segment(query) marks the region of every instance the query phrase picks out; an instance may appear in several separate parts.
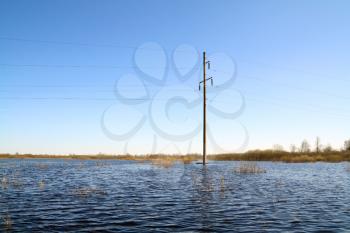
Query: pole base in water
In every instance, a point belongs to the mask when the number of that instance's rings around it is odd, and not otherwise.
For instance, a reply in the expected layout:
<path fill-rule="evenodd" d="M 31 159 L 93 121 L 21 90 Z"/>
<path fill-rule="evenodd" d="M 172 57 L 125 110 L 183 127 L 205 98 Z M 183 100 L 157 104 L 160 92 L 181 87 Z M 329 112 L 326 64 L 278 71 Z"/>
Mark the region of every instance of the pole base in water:
<path fill-rule="evenodd" d="M 203 162 L 201 161 L 197 161 L 199 162 L 195 162 L 195 164 L 202 164 L 203 165 Z M 204 165 L 207 165 L 208 163 L 207 161 Z"/>

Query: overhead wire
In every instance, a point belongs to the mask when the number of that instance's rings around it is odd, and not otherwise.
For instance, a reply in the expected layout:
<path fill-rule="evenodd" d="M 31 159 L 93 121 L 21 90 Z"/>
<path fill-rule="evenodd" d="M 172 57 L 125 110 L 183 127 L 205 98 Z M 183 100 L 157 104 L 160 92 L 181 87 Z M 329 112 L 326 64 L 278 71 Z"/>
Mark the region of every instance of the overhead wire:
<path fill-rule="evenodd" d="M 129 46 L 116 44 L 94 43 L 87 43 L 60 41 L 41 40 L 12 37 L 0 36 L 0 40 L 17 41 L 34 43 L 55 44 L 77 46 L 105 47 L 109 47 L 131 49 L 138 49 L 162 51 L 167 50 L 163 48 L 158 49 L 156 48 L 150 48 L 139 46 Z M 100 65 L 66 65 L 62 64 L 58 65 L 42 64 L 20 64 L 0 63 L 0 66 L 5 67 L 15 67 L 50 68 L 85 68 L 108 69 L 134 69 L 139 67 L 133 66 Z M 350 99 L 350 97 L 343 96 L 325 91 L 316 90 L 274 81 L 258 77 L 243 75 L 239 75 L 246 78 L 257 80 L 262 82 L 266 81 L 277 85 L 303 91 L 317 93 L 321 95 L 325 95 L 345 99 Z M 114 98 L 102 98 L 80 97 L 12 97 L 0 97 L 0 99 L 5 100 L 65 100 L 73 100 L 97 101 L 117 100 Z M 320 76 L 330 78 L 333 80 L 350 81 L 348 80 L 344 80 L 328 75 L 319 74 L 289 67 L 275 66 L 277 69 L 285 69 L 314 76 Z M 14 86 L 29 87 L 76 87 L 82 87 L 82 85 L 28 85 L 15 84 Z M 164 67 L 142 67 L 142 69 L 164 69 Z M 268 64 L 256 62 L 255 64 L 265 65 L 269 66 L 273 66 Z M 188 69 L 192 67 L 180 67 L 176 69 Z M 215 69 L 211 69 L 215 72 L 225 72 Z M 138 99 L 141 100 L 150 100 L 154 101 L 156 99 Z M 249 63 L 249 62 L 240 59 L 238 61 Z M 246 98 L 248 101 L 255 101 L 250 98 Z M 5 92 L 7 90 L 0 90 L 0 91 Z M 96 87 L 95 85 L 91 85 L 91 87 Z M 161 99 L 157 99 L 156 101 L 161 101 Z M 176 90 L 183 91 L 182 89 L 178 89 Z M 133 87 L 142 88 L 135 86 Z"/>
<path fill-rule="evenodd" d="M 80 42 L 71 42 L 65 41 L 49 40 L 31 39 L 15 37 L 1 36 L 0 35 L 0 40 L 15 41 L 23 42 L 36 43 L 47 44 L 66 45 L 73 46 L 94 47 L 106 47 L 110 48 L 127 49 L 131 49 L 136 50 L 136 49 L 140 50 L 159 51 L 169 51 L 168 49 L 164 48 L 153 48 L 138 46 L 134 46 L 118 44 L 110 43 L 100 43 Z M 175 50 L 178 52 L 182 52 L 189 53 L 189 51 L 184 49 L 179 49 Z"/>

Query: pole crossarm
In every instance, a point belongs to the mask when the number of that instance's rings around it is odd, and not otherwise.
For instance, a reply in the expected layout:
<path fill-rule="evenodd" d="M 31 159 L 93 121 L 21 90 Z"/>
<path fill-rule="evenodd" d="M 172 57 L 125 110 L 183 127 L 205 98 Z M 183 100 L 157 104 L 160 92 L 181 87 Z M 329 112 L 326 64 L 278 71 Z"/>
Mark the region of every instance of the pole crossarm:
<path fill-rule="evenodd" d="M 209 81 L 210 79 L 212 82 L 213 78 L 214 77 L 210 77 L 210 78 L 205 79 L 205 81 Z M 203 81 L 200 81 L 199 84 L 200 84 L 204 83 L 204 79 Z"/>

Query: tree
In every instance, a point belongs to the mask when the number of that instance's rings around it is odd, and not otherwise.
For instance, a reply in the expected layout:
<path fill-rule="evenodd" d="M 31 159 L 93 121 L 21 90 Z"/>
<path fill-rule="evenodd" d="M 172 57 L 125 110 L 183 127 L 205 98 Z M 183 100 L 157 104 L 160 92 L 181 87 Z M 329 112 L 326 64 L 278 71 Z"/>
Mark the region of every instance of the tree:
<path fill-rule="evenodd" d="M 350 151 L 350 138 L 348 141 L 347 139 L 344 143 L 344 147 L 345 151 Z"/>
<path fill-rule="evenodd" d="M 328 152 L 332 152 L 333 150 L 332 146 L 329 144 L 324 148 L 323 152 L 327 153 Z"/>
<path fill-rule="evenodd" d="M 321 151 L 321 147 L 320 138 L 318 137 L 316 137 L 315 148 L 315 152 L 318 153 Z"/>
<path fill-rule="evenodd" d="M 295 153 L 297 150 L 297 148 L 295 144 L 291 144 L 290 147 L 290 151 L 291 153 Z"/>
<path fill-rule="evenodd" d="M 273 146 L 273 150 L 276 151 L 280 151 L 278 152 L 284 151 L 284 149 L 282 145 L 276 144 L 274 145 Z"/>
<path fill-rule="evenodd" d="M 308 140 L 303 140 L 301 144 L 300 151 L 300 152 L 305 153 L 309 153 L 310 151 L 310 144 L 306 141 Z"/>

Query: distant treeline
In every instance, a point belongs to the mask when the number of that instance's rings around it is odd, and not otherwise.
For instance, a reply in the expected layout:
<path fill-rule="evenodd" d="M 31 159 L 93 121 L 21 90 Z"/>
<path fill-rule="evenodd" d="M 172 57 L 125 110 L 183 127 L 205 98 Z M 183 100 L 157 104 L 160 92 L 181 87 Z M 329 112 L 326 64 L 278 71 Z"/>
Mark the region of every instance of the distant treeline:
<path fill-rule="evenodd" d="M 259 161 L 272 161 L 295 162 L 316 162 L 320 161 L 331 162 L 335 162 L 350 161 L 350 140 L 344 141 L 344 145 L 342 149 L 338 150 L 333 149 L 330 144 L 322 145 L 319 137 L 317 137 L 315 141 L 315 145 L 313 149 L 307 140 L 303 140 L 298 148 L 295 144 L 292 144 L 289 151 L 285 151 L 281 145 L 274 145 L 272 149 L 264 150 L 253 150 L 243 153 L 232 153 L 212 155 L 208 159 L 215 160 L 236 160 Z"/>
<path fill-rule="evenodd" d="M 350 161 L 350 140 L 345 140 L 343 149 L 339 150 L 333 149 L 329 144 L 324 146 L 320 143 L 320 139 L 317 137 L 315 142 L 315 146 L 313 150 L 307 140 L 303 140 L 299 148 L 292 144 L 289 151 L 285 151 L 281 145 L 274 145 L 273 149 L 261 150 L 253 150 L 242 153 L 211 154 L 206 157 L 210 160 L 233 161 L 266 161 L 297 162 L 316 162 L 320 161 L 329 162 L 335 162 Z M 108 155 L 104 154 L 90 155 L 78 155 L 74 154 L 66 155 L 54 155 L 42 154 L 38 155 L 32 154 L 17 154 L 0 154 L 0 159 L 11 158 L 17 159 L 22 158 L 45 159 L 101 159 L 122 160 L 149 161 L 160 160 L 177 161 L 181 161 L 185 163 L 201 159 L 203 157 L 199 154 L 179 155 L 158 154 L 138 155 Z"/>
<path fill-rule="evenodd" d="M 253 151 L 249 151 L 245 153 L 239 154 L 235 153 L 229 154 L 224 154 L 212 155 L 208 156 L 210 160 L 234 160 L 257 161 L 276 161 L 296 163 L 301 162 L 317 162 L 321 161 L 328 162 L 335 162 L 350 161 L 350 151 L 342 151 L 322 152 L 316 153 L 318 152 L 289 152 L 285 151 L 263 150 L 257 150 Z"/>

